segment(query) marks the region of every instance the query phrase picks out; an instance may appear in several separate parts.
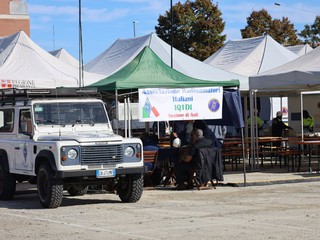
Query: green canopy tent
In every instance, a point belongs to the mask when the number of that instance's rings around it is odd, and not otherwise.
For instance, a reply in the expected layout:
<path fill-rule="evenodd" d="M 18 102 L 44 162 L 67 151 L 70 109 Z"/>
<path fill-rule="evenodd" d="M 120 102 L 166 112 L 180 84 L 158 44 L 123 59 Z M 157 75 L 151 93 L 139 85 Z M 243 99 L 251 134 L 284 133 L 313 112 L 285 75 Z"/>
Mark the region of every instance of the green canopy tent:
<path fill-rule="evenodd" d="M 208 81 L 197 79 L 187 76 L 168 66 L 147 46 L 130 62 L 130 63 L 115 73 L 89 86 L 98 88 L 98 90 L 103 91 L 132 89 L 145 88 L 176 88 L 185 87 L 183 88 L 194 87 L 221 86 L 226 87 L 239 87 L 239 80 L 217 81 Z"/>
<path fill-rule="evenodd" d="M 213 86 L 233 89 L 234 88 L 237 90 L 233 93 L 239 93 L 239 87 L 240 83 L 239 80 L 233 79 L 220 81 L 202 80 L 190 77 L 166 65 L 147 45 L 130 63 L 113 74 L 89 86 L 94 87 L 102 92 L 107 91 L 116 91 L 116 103 L 118 100 L 118 90 L 127 90 L 132 91 L 133 89 L 146 88 L 180 88 L 203 87 L 211 87 Z M 234 97 L 233 100 L 238 107 L 238 111 L 229 110 L 229 112 L 239 112 L 236 117 L 240 123 L 241 131 L 243 127 L 243 122 L 242 109 L 240 112 L 241 105 L 241 101 L 239 97 Z M 226 122 L 228 118 L 232 118 L 235 116 L 227 116 L 227 118 L 222 120 L 222 122 Z M 226 104 L 222 107 L 230 108 Z M 119 111 L 117 107 L 115 111 Z M 242 140 L 243 138 L 243 132 L 242 134 Z"/>

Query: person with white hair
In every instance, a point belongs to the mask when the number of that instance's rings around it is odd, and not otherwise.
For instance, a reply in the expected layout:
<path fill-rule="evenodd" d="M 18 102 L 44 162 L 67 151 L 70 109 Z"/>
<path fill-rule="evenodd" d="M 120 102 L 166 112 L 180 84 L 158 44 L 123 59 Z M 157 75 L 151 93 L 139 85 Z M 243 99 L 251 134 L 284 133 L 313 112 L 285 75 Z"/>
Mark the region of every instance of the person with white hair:
<path fill-rule="evenodd" d="M 292 130 L 293 128 L 285 124 L 282 120 L 282 115 L 283 115 L 281 111 L 279 111 L 276 113 L 276 117 L 272 120 L 272 136 L 277 137 L 282 137 L 285 129 L 290 129 Z M 280 145 L 280 142 L 279 143 Z"/>

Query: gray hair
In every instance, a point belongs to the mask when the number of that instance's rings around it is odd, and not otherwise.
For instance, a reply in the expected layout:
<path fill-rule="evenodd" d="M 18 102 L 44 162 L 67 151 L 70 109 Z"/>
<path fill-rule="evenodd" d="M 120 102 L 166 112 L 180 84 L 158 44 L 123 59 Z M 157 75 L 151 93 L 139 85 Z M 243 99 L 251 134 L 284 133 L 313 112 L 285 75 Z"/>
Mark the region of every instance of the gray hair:
<path fill-rule="evenodd" d="M 201 129 L 195 129 L 194 128 L 193 133 L 198 139 L 203 137 L 203 130 Z"/>

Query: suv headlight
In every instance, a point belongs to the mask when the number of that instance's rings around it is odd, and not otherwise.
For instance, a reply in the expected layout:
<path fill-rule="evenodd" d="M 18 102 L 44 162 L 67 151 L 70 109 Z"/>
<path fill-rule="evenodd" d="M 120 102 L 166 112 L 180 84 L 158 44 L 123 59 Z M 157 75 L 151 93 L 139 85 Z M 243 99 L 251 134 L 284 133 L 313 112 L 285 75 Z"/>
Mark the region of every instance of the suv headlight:
<path fill-rule="evenodd" d="M 125 156 L 128 157 L 132 157 L 133 156 L 135 151 L 134 151 L 133 147 L 130 146 L 126 147 L 126 148 L 124 152 Z"/>
<path fill-rule="evenodd" d="M 78 153 L 76 149 L 72 148 L 70 149 L 69 150 L 67 154 L 67 157 L 72 160 L 76 159 L 78 157 Z"/>

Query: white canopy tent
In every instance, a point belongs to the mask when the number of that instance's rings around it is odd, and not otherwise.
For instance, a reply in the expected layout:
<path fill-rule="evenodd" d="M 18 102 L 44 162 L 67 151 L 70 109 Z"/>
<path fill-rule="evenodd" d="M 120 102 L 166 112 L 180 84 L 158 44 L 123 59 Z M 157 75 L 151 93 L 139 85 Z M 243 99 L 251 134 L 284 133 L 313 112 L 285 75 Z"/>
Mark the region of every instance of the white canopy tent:
<path fill-rule="evenodd" d="M 253 76 L 282 65 L 298 58 L 298 55 L 287 49 L 277 42 L 272 37 L 268 36 L 264 36 L 237 40 L 229 40 L 224 46 L 211 56 L 204 61 L 206 63 L 212 66 L 232 72 L 246 76 Z"/>
<path fill-rule="evenodd" d="M 271 70 L 259 75 L 250 77 L 249 80 L 250 92 L 250 96 L 254 96 L 257 94 L 266 94 L 276 96 L 299 96 L 300 93 L 300 106 L 296 106 L 297 110 L 300 111 L 301 118 L 302 120 L 302 111 L 304 107 L 303 102 L 303 96 L 307 94 L 319 94 L 320 86 L 320 46 L 304 55 L 284 65 Z M 301 134 L 303 137 L 303 128 L 301 123 Z M 317 102 L 315 97 L 312 101 L 316 104 Z M 253 106 L 249 109 L 253 112 Z"/>
<path fill-rule="evenodd" d="M 288 46 L 286 48 L 295 53 L 299 56 L 302 56 L 309 52 L 313 50 L 313 48 L 308 44 L 300 44 L 302 45 Z"/>
<path fill-rule="evenodd" d="M 79 83 L 80 75 L 79 68 L 73 67 L 56 58 L 33 42 L 23 31 L 18 32 L 18 33 L 8 36 L 0 38 L 0 74 L 1 88 L 44 88 L 67 87 L 80 87 Z M 83 79 L 84 85 L 89 85 L 104 78 L 105 76 L 98 74 L 83 72 Z"/>
<path fill-rule="evenodd" d="M 62 61 L 74 67 L 78 68 L 79 66 L 79 61 L 75 58 L 63 48 L 61 48 L 56 50 L 50 51 L 49 52 L 49 53 Z"/>
<path fill-rule="evenodd" d="M 142 51 L 145 46 L 149 46 L 158 57 L 169 66 L 171 66 L 171 46 L 162 40 L 155 34 L 151 32 L 151 34 L 135 38 L 123 39 L 119 39 L 110 47 L 94 59 L 86 64 L 83 68 L 87 71 L 103 74 L 109 76 L 119 70 L 130 62 Z M 240 81 L 240 90 L 248 91 L 248 77 L 222 70 L 204 63 L 189 56 L 173 48 L 173 68 L 178 71 L 190 77 L 207 80 L 218 81 L 222 81 L 236 79 Z"/>
<path fill-rule="evenodd" d="M 258 74 L 269 70 L 287 63 L 299 57 L 298 55 L 287 49 L 276 41 L 271 36 L 267 35 L 258 37 L 235 40 L 230 40 L 220 49 L 206 60 L 204 62 L 219 68 L 247 76 L 254 76 Z M 272 98 L 266 97 L 260 98 L 260 102 L 264 105 L 264 108 L 259 109 L 260 114 L 264 119 L 269 120 L 273 115 L 273 111 L 279 111 L 272 107 L 275 106 L 286 106 L 286 98 Z M 247 109 L 247 97 L 244 100 L 245 109 Z M 246 120 L 248 118 L 247 111 L 244 112 Z M 250 113 L 251 117 L 252 113 Z"/>
<path fill-rule="evenodd" d="M 255 76 L 249 77 L 249 83 L 250 89 L 259 90 L 271 90 L 276 91 L 291 90 L 300 92 L 303 91 L 317 90 L 320 89 L 320 47 L 317 48 L 298 58 L 286 64 L 271 70 Z"/>

